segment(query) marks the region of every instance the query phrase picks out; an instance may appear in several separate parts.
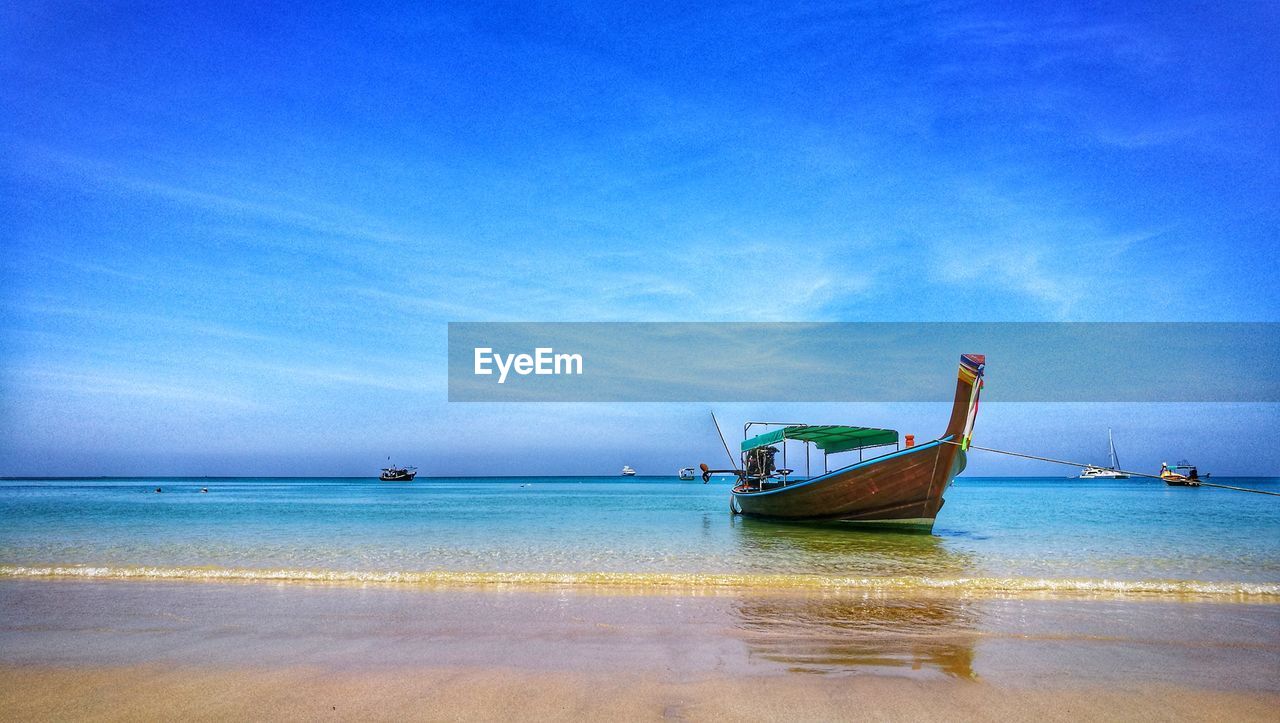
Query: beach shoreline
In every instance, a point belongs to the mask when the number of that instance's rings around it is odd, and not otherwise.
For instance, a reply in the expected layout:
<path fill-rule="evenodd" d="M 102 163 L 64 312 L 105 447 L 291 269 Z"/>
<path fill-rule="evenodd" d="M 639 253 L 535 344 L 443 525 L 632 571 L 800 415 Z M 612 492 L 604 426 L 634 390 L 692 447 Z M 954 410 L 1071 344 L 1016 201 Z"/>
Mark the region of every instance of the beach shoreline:
<path fill-rule="evenodd" d="M 568 590 L 436 590 L 381 586 L 0 579 L 0 605 L 9 613 L 0 625 L 0 705 L 13 719 L 215 719 L 236 718 L 309 719 L 548 719 L 610 716 L 700 720 L 784 717 L 797 720 L 939 718 L 1266 720 L 1280 703 L 1276 661 L 1280 659 L 1280 605 L 1162 600 L 983 598 L 843 594 L 619 595 Z"/>
<path fill-rule="evenodd" d="M 893 597 L 953 597 L 1005 599 L 1084 599 L 1126 601 L 1141 600 L 1280 605 L 1280 583 L 1208 581 L 1168 579 L 1114 579 L 1010 577 L 848 577 L 808 574 L 750 574 L 719 572 L 680 572 L 476 571 L 454 570 L 416 571 L 337 570 L 285 568 L 247 568 L 93 565 L 0 565 L 0 580 L 35 580 L 75 582 L 190 582 L 194 583 L 292 585 L 319 587 L 381 587 L 428 591 L 570 592 L 587 595 L 789 595 L 810 593 L 875 595 Z"/>

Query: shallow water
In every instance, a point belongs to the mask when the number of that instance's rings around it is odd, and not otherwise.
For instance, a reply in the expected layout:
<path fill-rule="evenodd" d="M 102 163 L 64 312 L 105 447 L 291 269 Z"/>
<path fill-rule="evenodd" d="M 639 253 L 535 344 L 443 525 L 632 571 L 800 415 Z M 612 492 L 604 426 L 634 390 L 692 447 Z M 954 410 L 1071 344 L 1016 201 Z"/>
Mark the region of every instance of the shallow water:
<path fill-rule="evenodd" d="M 1063 590 L 1280 596 L 1280 498 L 1207 488 L 1174 488 L 1146 480 L 1087 481 L 1049 478 L 961 478 L 949 491 L 932 535 L 863 530 L 840 524 L 782 524 L 730 516 L 726 481 L 682 482 L 672 478 L 422 478 L 408 485 L 364 479 L 145 479 L 0 480 L 0 576 L 69 575 L 111 577 L 135 576 L 400 581 L 433 583 L 470 582 L 801 587 L 960 588 L 978 590 Z M 1214 481 L 1280 492 L 1280 480 L 1234 478 Z"/>
<path fill-rule="evenodd" d="M 1276 605 L 1244 605 L 1155 600 L 1059 600 L 873 595 L 851 592 L 737 592 L 708 595 L 622 595 L 559 591 L 420 591 L 398 587 L 35 580 L 0 579 L 0 666 L 210 666 L 221 669 L 305 667 L 353 672 L 375 669 L 412 670 L 423 667 L 610 672 L 618 677 L 653 672 L 668 680 L 802 673 L 825 675 L 870 674 L 975 681 L 1040 687 L 1163 683 L 1208 688 L 1277 691 L 1280 623 Z"/>

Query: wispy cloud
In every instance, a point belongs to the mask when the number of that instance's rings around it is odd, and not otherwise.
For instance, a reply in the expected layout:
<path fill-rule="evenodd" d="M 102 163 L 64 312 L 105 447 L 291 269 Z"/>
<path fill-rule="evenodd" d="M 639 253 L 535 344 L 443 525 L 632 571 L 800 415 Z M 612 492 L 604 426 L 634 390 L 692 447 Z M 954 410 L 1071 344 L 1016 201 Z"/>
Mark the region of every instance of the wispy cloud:
<path fill-rule="evenodd" d="M 25 369 L 16 374 L 6 374 L 7 385 L 29 385 L 59 396 L 81 394 L 111 397 L 140 398 L 179 403 L 197 403 L 208 407 L 247 410 L 261 409 L 262 405 L 255 401 L 223 389 L 215 391 L 191 385 L 160 381 L 133 374 L 94 373 L 43 369 Z"/>
<path fill-rule="evenodd" d="M 393 231 L 387 223 L 371 218 L 356 208 L 338 208 L 283 194 L 278 190 L 258 189 L 252 198 L 246 195 L 247 184 L 244 178 L 232 178 L 225 184 L 210 184 L 235 187 L 239 193 L 228 193 L 194 186 L 165 182 L 132 174 L 111 163 L 62 151 L 48 146 L 28 144 L 20 147 L 26 159 L 25 172 L 56 181 L 73 181 L 101 192 L 159 199 L 183 206 L 216 212 L 229 219 L 251 217 L 261 221 L 295 227 L 330 237 L 393 245 L 420 244 L 421 237 Z"/>
<path fill-rule="evenodd" d="M 143 328 L 152 333 L 157 332 L 187 336 L 214 337 L 254 342 L 278 342 L 280 337 L 251 331 L 231 325 L 212 321 L 191 319 L 174 314 L 165 314 L 114 310 L 106 308 L 73 305 L 63 302 L 51 301 L 43 303 L 17 303 L 8 306 L 16 312 L 33 317 L 73 317 L 88 320 L 97 324 L 106 325 L 117 331 L 130 328 Z"/>
<path fill-rule="evenodd" d="M 931 268 L 937 280 L 975 294 L 1013 295 L 1033 304 L 1036 312 L 1058 321 L 1098 318 L 1097 299 L 1114 300 L 1114 284 L 1127 252 L 1168 232 L 1168 228 L 1114 231 L 1101 219 L 1077 215 L 1064 215 L 1060 210 L 1032 203 L 976 182 L 955 195 L 961 207 L 951 225 L 932 228 L 934 241 L 930 245 Z M 1113 318 L 1114 311 L 1104 308 L 1100 318 Z M 1100 285 L 1110 291 L 1099 296 Z"/>
<path fill-rule="evenodd" d="M 1052 66 L 1077 67 L 1082 64 L 1106 63 L 1124 71 L 1149 72 L 1168 65 L 1172 60 L 1172 49 L 1169 43 L 1146 26 L 1114 21 L 1094 22 L 1066 13 L 1053 17 L 1038 16 L 1023 18 L 985 16 L 976 13 L 969 15 L 960 14 L 936 24 L 933 31 L 940 40 L 953 44 L 981 46 L 992 51 L 1029 56 L 1029 64 L 1039 69 Z M 1016 66 L 1009 65 L 1007 72 L 1016 72 Z"/>
<path fill-rule="evenodd" d="M 444 374 L 434 366 L 428 367 L 419 361 L 420 368 L 417 373 L 406 374 L 402 365 L 359 368 L 348 359 L 346 364 L 310 362 L 281 363 L 259 362 L 243 359 L 234 369 L 239 372 L 250 372 L 250 378 L 262 378 L 262 374 L 300 384 L 346 390 L 353 387 L 378 389 L 406 393 L 443 395 L 446 382 Z"/>
<path fill-rule="evenodd" d="M 1098 279 L 1080 275 L 1063 266 L 1060 257 L 1043 245 L 986 247 L 974 244 L 965 244 L 940 254 L 935 267 L 940 279 L 948 283 L 965 286 L 974 291 L 982 287 L 1011 290 L 1037 304 L 1060 320 L 1070 320 L 1079 303 L 1096 284 Z"/>
<path fill-rule="evenodd" d="M 1183 142 L 1197 138 L 1209 137 L 1224 127 L 1222 120 L 1208 115 L 1151 120 L 1143 119 L 1125 123 L 1115 120 L 1097 120 L 1093 122 L 1094 137 L 1103 144 L 1128 149 L 1143 149 Z"/>
<path fill-rule="evenodd" d="M 550 262 L 563 276 L 540 279 L 534 284 L 535 295 L 559 297 L 558 305 L 566 314 L 558 318 L 589 320 L 650 320 L 654 321 L 729 320 L 765 321 L 821 319 L 837 304 L 856 299 L 873 285 L 873 274 L 865 269 L 855 269 L 820 246 L 794 246 L 785 239 L 771 241 L 708 242 L 656 248 L 636 252 L 593 254 L 580 259 L 561 258 Z"/>

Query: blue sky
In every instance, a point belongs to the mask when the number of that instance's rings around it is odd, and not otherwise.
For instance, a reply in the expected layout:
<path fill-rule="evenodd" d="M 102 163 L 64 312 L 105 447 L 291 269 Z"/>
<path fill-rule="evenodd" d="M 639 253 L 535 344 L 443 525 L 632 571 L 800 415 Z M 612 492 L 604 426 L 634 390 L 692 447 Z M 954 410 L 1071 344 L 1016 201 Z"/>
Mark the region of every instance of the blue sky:
<path fill-rule="evenodd" d="M 612 472 L 624 463 L 662 473 L 719 449 L 703 405 L 514 405 L 445 403 L 446 321 L 1280 320 L 1280 13 L 1273 4 L 1155 4 L 1142 8 L 1022 2 L 810 5 L 619 6 L 578 4 L 381 6 L 16 4 L 0 14 L 0 473 L 365 474 L 390 453 L 431 473 Z M 1074 457 L 1105 454 L 1105 427 L 1116 426 L 1123 459 L 1149 466 L 1185 455 L 1218 472 L 1280 474 L 1280 458 L 1268 441 L 1280 423 L 1276 405 L 1005 405 L 985 405 L 978 429 L 1008 447 Z M 946 413 L 928 405 L 723 405 L 731 428 L 749 415 L 866 423 L 932 435 Z M 1059 472 L 974 456 L 974 473 Z"/>

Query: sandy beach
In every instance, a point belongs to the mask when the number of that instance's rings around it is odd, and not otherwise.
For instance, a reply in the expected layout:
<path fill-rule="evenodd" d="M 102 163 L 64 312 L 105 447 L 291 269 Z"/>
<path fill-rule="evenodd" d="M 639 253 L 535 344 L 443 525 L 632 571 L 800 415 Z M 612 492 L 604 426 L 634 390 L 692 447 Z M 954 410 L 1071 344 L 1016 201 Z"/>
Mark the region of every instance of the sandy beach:
<path fill-rule="evenodd" d="M 509 668 L 420 668 L 390 671 L 339 672 L 312 668 L 163 668 L 156 666 L 69 668 L 18 668 L 0 667 L 0 701 L 7 719 L 141 720 L 146 719 L 221 720 L 560 720 L 564 719 L 687 720 L 923 720 L 1189 720 L 1274 721 L 1280 694 L 1200 689 L 1194 686 L 1104 687 L 1088 686 L 1042 690 L 986 684 L 870 676 L 831 678 L 801 676 L 746 678 L 711 676 L 697 681 L 674 682 L 648 671 L 612 671 L 596 673 L 548 673 Z"/>
<path fill-rule="evenodd" d="M 633 594 L 554 590 L 429 590 L 410 587 L 241 583 L 9 580 L 0 582 L 0 602 L 8 613 L 0 630 L 0 701 L 7 719 L 343 719 L 554 719 L 610 717 L 652 719 L 965 719 L 1273 720 L 1280 698 L 1275 675 L 1280 643 L 1276 605 L 1155 599 L 892 597 L 871 595 Z"/>

